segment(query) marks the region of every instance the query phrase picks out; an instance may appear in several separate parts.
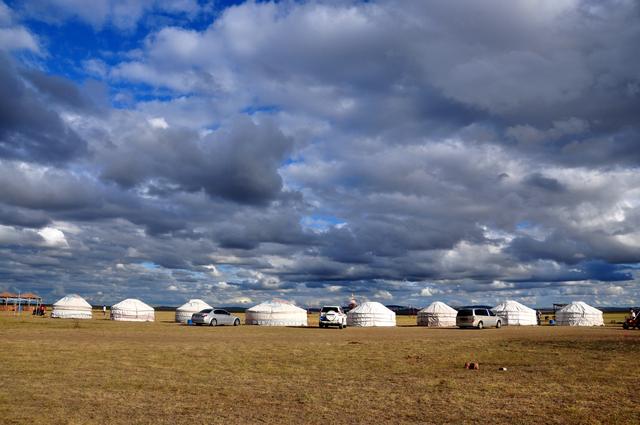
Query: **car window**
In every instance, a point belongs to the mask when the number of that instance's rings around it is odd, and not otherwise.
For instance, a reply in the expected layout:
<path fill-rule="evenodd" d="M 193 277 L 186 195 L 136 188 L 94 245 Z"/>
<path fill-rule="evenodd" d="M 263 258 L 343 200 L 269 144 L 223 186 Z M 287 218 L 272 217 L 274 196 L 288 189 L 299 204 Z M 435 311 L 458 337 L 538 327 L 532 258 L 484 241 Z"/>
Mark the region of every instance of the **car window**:
<path fill-rule="evenodd" d="M 496 316 L 496 314 L 490 310 L 486 310 L 488 311 L 488 315 L 491 316 Z"/>
<path fill-rule="evenodd" d="M 485 309 L 475 309 L 475 315 L 482 316 L 487 316 L 487 310 Z"/>
<path fill-rule="evenodd" d="M 473 310 L 469 309 L 463 309 L 458 312 L 458 316 L 472 316 L 473 314 Z"/>
<path fill-rule="evenodd" d="M 321 311 L 322 312 L 324 313 L 332 311 L 337 312 L 338 312 L 338 309 L 335 307 L 323 307 Z"/>
<path fill-rule="evenodd" d="M 230 314 L 224 310 L 221 310 L 219 309 L 214 311 L 214 314 L 226 315 Z"/>
<path fill-rule="evenodd" d="M 203 309 L 205 310 L 201 310 L 200 313 L 209 313 L 213 310 L 211 309 Z"/>

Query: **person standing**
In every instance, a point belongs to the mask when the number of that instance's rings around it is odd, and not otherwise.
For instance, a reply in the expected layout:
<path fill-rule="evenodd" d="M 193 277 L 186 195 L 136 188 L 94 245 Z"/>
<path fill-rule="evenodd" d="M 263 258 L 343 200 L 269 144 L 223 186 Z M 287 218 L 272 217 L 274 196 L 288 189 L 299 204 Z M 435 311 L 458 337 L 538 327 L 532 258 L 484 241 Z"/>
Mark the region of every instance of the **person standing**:
<path fill-rule="evenodd" d="M 103 317 L 106 317 L 106 305 L 103 305 L 102 307 Z"/>

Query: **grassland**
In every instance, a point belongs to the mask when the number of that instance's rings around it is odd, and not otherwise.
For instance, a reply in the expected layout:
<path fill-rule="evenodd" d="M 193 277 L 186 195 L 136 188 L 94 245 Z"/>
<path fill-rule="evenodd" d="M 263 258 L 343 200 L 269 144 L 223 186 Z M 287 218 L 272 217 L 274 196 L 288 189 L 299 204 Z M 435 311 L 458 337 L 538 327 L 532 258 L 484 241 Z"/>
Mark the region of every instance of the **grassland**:
<path fill-rule="evenodd" d="M 0 388 L 0 421 L 4 424 L 87 424 L 266 423 L 289 424 L 387 423 L 640 424 L 640 404 L 636 396 L 640 380 L 640 370 L 637 366 L 640 331 L 624 331 L 618 327 L 592 328 L 547 327 L 474 330 L 441 330 L 414 327 L 415 318 L 400 318 L 399 327 L 383 329 L 345 329 L 237 327 L 188 327 L 171 323 L 172 313 L 159 313 L 156 323 L 128 323 L 103 320 L 100 312 L 90 321 L 58 320 L 48 318 L 0 316 L 0 362 L 5 380 Z M 480 361 L 480 371 L 468 371 L 462 367 L 466 361 Z"/>

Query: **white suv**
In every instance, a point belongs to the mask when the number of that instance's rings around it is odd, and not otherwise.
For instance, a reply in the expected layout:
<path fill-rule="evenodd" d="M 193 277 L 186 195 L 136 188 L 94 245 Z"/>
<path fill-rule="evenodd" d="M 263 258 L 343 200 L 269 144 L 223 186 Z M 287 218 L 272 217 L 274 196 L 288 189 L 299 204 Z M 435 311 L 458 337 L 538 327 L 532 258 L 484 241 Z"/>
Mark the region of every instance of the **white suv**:
<path fill-rule="evenodd" d="M 323 306 L 320 312 L 319 323 L 319 327 L 324 328 L 332 326 L 336 326 L 341 329 L 345 328 L 347 325 L 347 317 L 340 306 Z"/>

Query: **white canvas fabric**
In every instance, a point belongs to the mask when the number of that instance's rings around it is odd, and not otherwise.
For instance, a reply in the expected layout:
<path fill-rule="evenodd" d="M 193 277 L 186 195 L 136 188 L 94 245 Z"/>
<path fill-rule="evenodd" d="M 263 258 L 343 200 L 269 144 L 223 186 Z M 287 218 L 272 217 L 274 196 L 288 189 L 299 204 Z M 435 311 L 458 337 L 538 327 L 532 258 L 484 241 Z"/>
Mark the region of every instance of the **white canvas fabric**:
<path fill-rule="evenodd" d="M 246 310 L 245 315 L 245 324 L 249 325 L 272 326 L 307 326 L 307 311 L 290 303 L 283 301 L 268 301 L 257 305 Z"/>
<path fill-rule="evenodd" d="M 85 319 L 92 319 L 92 306 L 83 298 L 76 294 L 70 294 L 62 298 L 52 305 L 53 307 L 51 317 L 56 318 Z"/>
<path fill-rule="evenodd" d="M 537 325 L 537 320 L 536 311 L 514 300 L 507 300 L 495 306 L 492 310 L 498 316 L 502 318 L 504 325 L 517 326 L 530 326 Z"/>
<path fill-rule="evenodd" d="M 355 327 L 391 327 L 396 326 L 396 314 L 394 312 L 378 302 L 366 302 L 347 312 L 347 325 Z"/>
<path fill-rule="evenodd" d="M 435 301 L 427 307 L 419 311 L 417 315 L 417 326 L 440 327 L 455 327 L 456 323 L 457 311 L 443 302 Z"/>
<path fill-rule="evenodd" d="M 175 321 L 179 323 L 187 323 L 191 318 L 193 314 L 205 309 L 210 309 L 213 307 L 200 299 L 191 299 L 186 303 L 176 309 L 175 317 Z"/>
<path fill-rule="evenodd" d="M 153 308 L 138 299 L 126 299 L 116 304 L 111 307 L 111 320 L 126 321 L 154 321 L 155 317 Z"/>
<path fill-rule="evenodd" d="M 573 302 L 564 307 L 556 312 L 556 324 L 562 326 L 604 326 L 603 312 L 585 303 L 580 301 L 581 302 Z"/>

